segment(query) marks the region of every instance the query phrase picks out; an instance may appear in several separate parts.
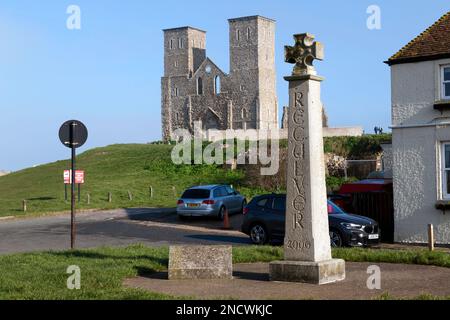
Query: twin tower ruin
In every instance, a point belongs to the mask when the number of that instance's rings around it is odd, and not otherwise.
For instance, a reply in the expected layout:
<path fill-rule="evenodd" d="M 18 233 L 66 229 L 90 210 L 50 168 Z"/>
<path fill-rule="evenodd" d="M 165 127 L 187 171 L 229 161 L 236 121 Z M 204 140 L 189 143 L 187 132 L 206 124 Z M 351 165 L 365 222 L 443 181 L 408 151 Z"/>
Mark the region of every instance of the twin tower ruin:
<path fill-rule="evenodd" d="M 193 133 L 195 123 L 200 122 L 203 130 L 246 130 L 250 129 L 263 130 L 278 129 L 278 101 L 276 91 L 275 50 L 275 21 L 259 16 L 229 19 L 230 74 L 226 74 L 206 55 L 206 32 L 193 27 L 183 27 L 164 30 L 164 75 L 162 79 L 162 116 L 163 140 L 169 141 L 173 132 L 178 129 L 186 129 Z"/>

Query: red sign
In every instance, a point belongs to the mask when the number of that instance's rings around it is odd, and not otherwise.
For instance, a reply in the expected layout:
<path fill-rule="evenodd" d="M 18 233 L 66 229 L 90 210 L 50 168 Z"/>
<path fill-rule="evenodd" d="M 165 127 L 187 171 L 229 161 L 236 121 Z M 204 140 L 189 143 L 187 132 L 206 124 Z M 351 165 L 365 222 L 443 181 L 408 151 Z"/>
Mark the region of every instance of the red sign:
<path fill-rule="evenodd" d="M 85 184 L 84 177 L 85 172 L 81 170 L 76 170 L 75 173 L 75 184 Z M 65 170 L 64 173 L 64 184 L 71 184 L 72 180 L 71 170 Z"/>
<path fill-rule="evenodd" d="M 84 171 L 78 170 L 76 170 L 75 175 L 75 183 L 78 184 L 84 184 Z"/>

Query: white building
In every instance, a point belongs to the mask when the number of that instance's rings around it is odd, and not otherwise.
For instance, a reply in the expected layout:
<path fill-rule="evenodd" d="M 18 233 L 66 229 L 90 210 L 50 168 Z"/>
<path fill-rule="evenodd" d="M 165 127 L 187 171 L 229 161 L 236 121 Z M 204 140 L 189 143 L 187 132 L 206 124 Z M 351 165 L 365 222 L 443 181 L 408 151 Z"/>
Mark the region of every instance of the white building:
<path fill-rule="evenodd" d="M 427 224 L 434 224 L 437 244 L 450 244 L 450 11 L 433 25 L 409 43 L 387 61 L 391 68 L 392 90 L 393 169 L 394 180 L 395 242 L 424 243 L 428 241 Z"/>

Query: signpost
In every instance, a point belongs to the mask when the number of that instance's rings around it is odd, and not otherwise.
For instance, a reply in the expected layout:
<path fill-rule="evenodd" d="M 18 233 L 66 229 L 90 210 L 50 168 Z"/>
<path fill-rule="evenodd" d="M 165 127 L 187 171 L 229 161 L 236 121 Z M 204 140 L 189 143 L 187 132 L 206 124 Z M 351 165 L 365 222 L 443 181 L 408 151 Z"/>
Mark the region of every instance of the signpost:
<path fill-rule="evenodd" d="M 71 149 L 71 170 L 69 173 L 69 182 L 76 181 L 77 176 L 76 173 L 76 149 L 84 145 L 87 140 L 88 136 L 88 132 L 86 126 L 79 121 L 75 120 L 71 120 L 64 123 L 60 128 L 59 133 L 59 137 L 62 144 L 67 147 Z M 75 238 L 76 234 L 75 215 L 75 183 L 71 183 L 71 249 L 75 249 Z M 84 173 L 83 175 L 83 181 L 84 179 Z"/>

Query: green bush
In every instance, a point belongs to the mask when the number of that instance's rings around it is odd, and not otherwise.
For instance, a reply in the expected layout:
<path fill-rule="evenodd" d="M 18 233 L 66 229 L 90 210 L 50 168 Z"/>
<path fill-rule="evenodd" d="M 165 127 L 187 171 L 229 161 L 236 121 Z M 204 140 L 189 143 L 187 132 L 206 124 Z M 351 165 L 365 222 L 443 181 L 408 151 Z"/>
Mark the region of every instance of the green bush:
<path fill-rule="evenodd" d="M 361 137 L 330 137 L 324 138 L 324 148 L 326 153 L 333 153 L 348 159 L 361 159 L 374 158 L 374 155 L 382 151 L 381 144 L 384 142 L 392 140 L 392 134 L 384 134 L 382 135 L 365 135 Z"/>

